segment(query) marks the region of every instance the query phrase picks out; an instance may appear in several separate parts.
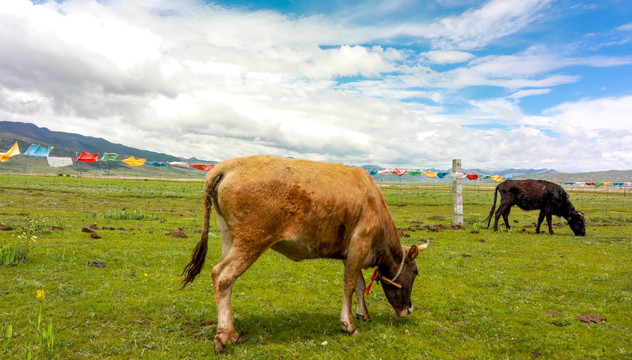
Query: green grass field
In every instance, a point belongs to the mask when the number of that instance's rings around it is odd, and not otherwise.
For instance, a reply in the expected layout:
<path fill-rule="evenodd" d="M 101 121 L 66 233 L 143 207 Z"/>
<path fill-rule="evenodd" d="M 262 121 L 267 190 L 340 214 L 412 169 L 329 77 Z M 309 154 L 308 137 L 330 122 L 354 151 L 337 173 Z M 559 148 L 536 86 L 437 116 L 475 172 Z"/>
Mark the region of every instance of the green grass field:
<path fill-rule="evenodd" d="M 342 334 L 338 323 L 342 298 L 342 263 L 334 260 L 314 260 L 295 263 L 270 250 L 235 283 L 232 303 L 237 330 L 243 335 L 241 344 L 230 344 L 219 357 L 231 358 L 276 359 L 346 358 L 366 359 L 632 359 L 632 198 L 620 192 L 592 191 L 570 192 L 576 209 L 587 212 L 587 237 L 575 237 L 562 219 L 554 218 L 556 235 L 534 234 L 537 213 L 512 209 L 512 230 L 495 233 L 478 225 L 488 214 L 494 193 L 491 186 L 464 188 L 465 230 L 451 230 L 452 196 L 449 185 L 382 185 L 392 215 L 398 227 L 404 229 L 403 243 L 409 245 L 427 238 L 431 246 L 418 257 L 420 274 L 413 292 L 414 313 L 407 319 L 396 318 L 379 285 L 366 297 L 372 322 L 356 321 L 360 335 L 352 337 Z M 13 263 L 0 266 L 0 359 L 26 359 L 29 352 L 36 359 L 200 359 L 212 357 L 216 315 L 209 269 L 218 262 L 221 250 L 215 222 L 205 269 L 194 284 L 180 291 L 180 274 L 200 236 L 203 182 L 199 181 L 134 180 L 0 175 L 0 245 L 4 255 L 12 248 Z M 587 314 L 598 315 L 606 321 L 586 323 L 576 317 Z M 93 225 L 98 236 L 85 229 Z"/>

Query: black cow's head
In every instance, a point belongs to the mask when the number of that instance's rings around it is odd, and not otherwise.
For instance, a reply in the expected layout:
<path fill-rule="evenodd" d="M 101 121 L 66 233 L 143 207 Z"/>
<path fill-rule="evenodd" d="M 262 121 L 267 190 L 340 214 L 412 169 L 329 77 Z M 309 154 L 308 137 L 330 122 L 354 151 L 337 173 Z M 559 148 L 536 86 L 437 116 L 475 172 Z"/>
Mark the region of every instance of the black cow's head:
<path fill-rule="evenodd" d="M 586 235 L 585 226 L 585 221 L 584 216 L 582 213 L 578 212 L 571 212 L 567 219 L 569 225 L 572 230 L 576 236 L 584 236 Z"/>
<path fill-rule="evenodd" d="M 406 254 L 402 271 L 396 280 L 397 284 L 401 285 L 401 289 L 395 286 L 382 279 L 383 289 L 388 300 L 395 311 L 396 316 L 402 318 L 406 317 L 412 313 L 413 307 L 411 299 L 411 295 L 414 281 L 418 273 L 416 259 L 419 253 L 427 248 L 428 244 L 427 242 L 426 244 L 419 246 L 414 245 L 409 248 L 405 246 Z"/>

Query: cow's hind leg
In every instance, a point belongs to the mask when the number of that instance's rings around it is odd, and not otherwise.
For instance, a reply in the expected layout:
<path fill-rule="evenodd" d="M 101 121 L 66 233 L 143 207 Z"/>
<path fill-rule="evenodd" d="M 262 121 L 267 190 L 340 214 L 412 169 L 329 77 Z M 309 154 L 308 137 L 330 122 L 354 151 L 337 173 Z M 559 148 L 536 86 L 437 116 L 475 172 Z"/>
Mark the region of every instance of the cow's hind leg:
<path fill-rule="evenodd" d="M 501 212 L 499 208 L 495 213 L 494 224 L 493 229 L 494 231 L 498 231 L 498 225 L 499 219 L 501 215 Z"/>
<path fill-rule="evenodd" d="M 356 282 L 355 292 L 357 301 L 357 305 L 356 316 L 359 319 L 366 320 L 370 320 L 370 318 L 366 304 L 364 300 L 364 297 L 366 285 L 362 273 L 360 273 Z"/>
<path fill-rule="evenodd" d="M 552 226 L 552 215 L 549 211 L 549 213 L 547 213 L 546 217 L 549 230 L 549 232 L 552 236 L 554 233 Z"/>
<path fill-rule="evenodd" d="M 509 223 L 509 216 L 511 208 L 509 205 L 502 213 L 503 219 L 505 223 L 506 228 L 508 231 L 511 227 Z"/>
<path fill-rule="evenodd" d="M 214 340 L 214 346 L 216 354 L 222 351 L 229 341 L 235 342 L 239 339 L 239 335 L 235 330 L 233 320 L 231 304 L 231 298 L 232 288 L 236 279 L 248 269 L 266 249 L 250 249 L 247 251 L 243 251 L 233 246 L 218 264 L 212 270 L 213 287 L 218 315 L 218 321 L 216 333 Z"/>
<path fill-rule="evenodd" d="M 506 228 L 509 229 L 510 227 L 508 220 L 508 216 L 510 212 L 511 206 L 501 201 L 501 203 L 495 213 L 494 230 L 494 231 L 498 231 L 498 224 L 500 216 L 502 216 L 505 222 Z"/>

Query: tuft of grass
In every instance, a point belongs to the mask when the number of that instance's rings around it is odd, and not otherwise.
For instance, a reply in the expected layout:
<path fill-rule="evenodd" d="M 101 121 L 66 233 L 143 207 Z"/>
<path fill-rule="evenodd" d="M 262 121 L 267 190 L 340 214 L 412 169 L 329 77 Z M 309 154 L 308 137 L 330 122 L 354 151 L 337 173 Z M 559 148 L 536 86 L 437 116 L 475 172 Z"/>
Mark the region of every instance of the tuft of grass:
<path fill-rule="evenodd" d="M 24 234 L 18 234 L 13 241 L 4 240 L 0 245 L 0 265 L 7 266 L 16 265 L 26 260 L 27 256 L 30 251 L 32 243 L 35 243 L 37 236 L 33 235 L 29 237 Z"/>
<path fill-rule="evenodd" d="M 108 219 L 123 220 L 155 220 L 157 216 L 150 214 L 146 214 L 141 210 L 135 210 L 131 211 L 123 210 L 111 210 L 104 213 L 95 213 L 92 215 L 96 218 Z"/>

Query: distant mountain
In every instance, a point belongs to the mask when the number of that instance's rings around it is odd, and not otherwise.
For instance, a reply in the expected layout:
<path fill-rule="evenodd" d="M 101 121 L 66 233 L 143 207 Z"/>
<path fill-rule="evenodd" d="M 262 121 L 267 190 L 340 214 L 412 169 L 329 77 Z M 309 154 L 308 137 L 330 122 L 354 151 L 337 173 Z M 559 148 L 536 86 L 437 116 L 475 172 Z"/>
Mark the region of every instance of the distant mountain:
<path fill-rule="evenodd" d="M 74 157 L 83 152 L 97 153 L 101 154 L 107 152 L 119 154 L 119 160 L 130 156 L 145 158 L 152 161 L 170 161 L 209 162 L 197 158 L 185 159 L 162 153 L 148 151 L 113 143 L 104 139 L 65 132 L 53 131 L 28 123 L 0 121 L 0 150 L 7 151 L 17 139 L 23 152 L 32 144 L 54 147 L 52 156 L 69 156 Z M 601 182 L 632 181 L 632 170 L 619 170 L 583 173 L 563 173 L 553 169 L 544 168 L 536 169 L 522 169 L 512 168 L 497 170 L 493 170 L 474 168 L 464 168 L 464 172 L 489 175 L 498 175 L 506 177 L 510 175 L 514 178 L 525 178 L 542 179 L 556 181 L 590 181 Z M 136 169 L 134 173 L 143 172 L 148 176 L 158 174 L 165 177 L 167 172 L 174 176 L 203 177 L 203 172 L 183 168 L 167 167 L 171 169 L 153 169 L 145 165 L 142 169 Z M 373 177 L 377 182 L 443 182 L 452 181 L 452 178 L 438 179 L 431 179 L 424 176 L 416 177 L 378 174 Z M 23 172 L 32 165 L 38 172 L 46 172 L 46 167 L 40 167 L 36 159 L 22 159 L 25 163 L 31 161 L 28 166 L 24 164 L 20 166 L 14 162 L 5 163 L 0 170 L 8 171 Z M 107 165 L 107 172 L 121 173 L 125 174 L 127 166 L 120 162 L 114 162 Z M 85 164 L 88 168 L 92 167 L 94 172 L 98 168 L 103 172 L 104 164 Z M 366 165 L 362 168 L 369 170 L 373 169 L 380 170 L 386 169 L 379 165 Z M 438 169 L 430 168 L 425 170 L 450 172 L 452 168 Z"/>
<path fill-rule="evenodd" d="M 77 156 L 82 152 L 97 153 L 101 154 L 106 152 L 113 153 L 117 153 L 121 159 L 131 156 L 143 158 L 153 161 L 189 161 L 189 160 L 162 153 L 148 151 L 113 143 L 104 139 L 76 134 L 56 131 L 52 131 L 47 128 L 42 128 L 30 123 L 0 121 L 0 141 L 4 147 L 10 147 L 14 141 L 18 140 L 21 144 L 21 148 L 25 149 L 32 144 L 37 144 L 43 146 L 54 146 L 53 156 L 69 156 L 73 157 Z M 196 159 L 195 162 L 205 162 Z"/>

